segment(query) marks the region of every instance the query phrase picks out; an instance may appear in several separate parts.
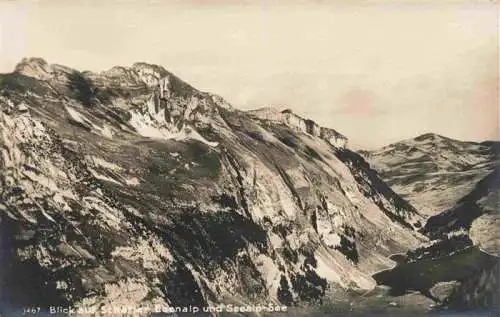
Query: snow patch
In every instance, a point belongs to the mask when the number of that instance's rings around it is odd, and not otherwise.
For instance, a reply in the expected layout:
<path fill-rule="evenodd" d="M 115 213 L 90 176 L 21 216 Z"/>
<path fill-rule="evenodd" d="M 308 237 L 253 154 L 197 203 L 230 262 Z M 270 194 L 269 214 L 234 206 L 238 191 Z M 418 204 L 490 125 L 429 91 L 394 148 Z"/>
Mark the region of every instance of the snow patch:
<path fill-rule="evenodd" d="M 173 127 L 169 129 L 166 123 L 159 123 L 154 121 L 148 116 L 143 116 L 136 112 L 131 112 L 131 118 L 129 123 L 134 127 L 139 134 L 145 137 L 160 139 L 171 139 L 175 140 L 180 141 L 188 139 L 194 139 L 206 144 L 211 147 L 215 147 L 218 146 L 218 142 L 212 142 L 207 140 L 202 136 L 193 128 L 188 126 L 182 128 L 180 131 Z"/>
<path fill-rule="evenodd" d="M 145 137 L 153 138 L 168 139 L 175 138 L 175 133 L 173 133 L 164 128 L 158 128 L 154 126 L 154 122 L 147 116 L 144 116 L 136 112 L 131 112 L 131 118 L 129 122 L 132 127 L 134 127 L 137 133 Z"/>

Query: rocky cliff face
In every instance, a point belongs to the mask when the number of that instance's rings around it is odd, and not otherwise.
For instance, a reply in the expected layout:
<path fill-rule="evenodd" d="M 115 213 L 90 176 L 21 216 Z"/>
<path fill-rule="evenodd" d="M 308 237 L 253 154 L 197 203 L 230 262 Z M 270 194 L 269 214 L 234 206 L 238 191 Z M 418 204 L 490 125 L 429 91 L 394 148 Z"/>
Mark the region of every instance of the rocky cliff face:
<path fill-rule="evenodd" d="M 284 124 L 300 133 L 306 133 L 322 139 L 336 147 L 342 148 L 346 148 L 347 144 L 347 137 L 332 129 L 319 126 L 317 123 L 309 119 L 305 119 L 297 115 L 287 108 L 279 107 L 265 107 L 257 110 L 249 111 L 249 114 L 265 122 L 273 123 Z"/>
<path fill-rule="evenodd" d="M 81 72 L 60 65 L 51 65 L 40 59 L 24 59 L 13 73 L 0 75 L 0 246 L 1 253 L 0 304 L 13 309 L 29 305 L 72 305 L 76 307 L 109 308 L 122 305 L 201 306 L 213 303 L 280 303 L 288 305 L 320 301 L 327 287 L 370 290 L 376 284 L 370 274 L 395 265 L 387 256 L 414 248 L 427 239 L 415 231 L 421 227 L 422 216 L 384 184 L 361 157 L 345 148 L 346 138 L 333 130 L 320 127 L 289 112 L 273 112 L 271 117 L 262 115 L 262 111 L 244 112 L 234 109 L 220 97 L 197 90 L 159 66 L 140 63 L 99 73 Z"/>

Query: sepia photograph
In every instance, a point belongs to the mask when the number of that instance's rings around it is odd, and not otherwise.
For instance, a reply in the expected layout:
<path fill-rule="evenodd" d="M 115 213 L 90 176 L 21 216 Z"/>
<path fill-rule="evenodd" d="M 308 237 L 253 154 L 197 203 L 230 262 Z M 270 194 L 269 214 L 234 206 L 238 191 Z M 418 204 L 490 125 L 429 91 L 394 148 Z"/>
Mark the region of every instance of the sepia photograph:
<path fill-rule="evenodd" d="M 500 4 L 495 1 L 333 0 L 246 1 L 242 0 L 0 0 L 0 317 L 32 316 L 229 317 L 389 317 L 420 316 L 451 317 L 500 317 L 500 84 L 499 71 Z"/>

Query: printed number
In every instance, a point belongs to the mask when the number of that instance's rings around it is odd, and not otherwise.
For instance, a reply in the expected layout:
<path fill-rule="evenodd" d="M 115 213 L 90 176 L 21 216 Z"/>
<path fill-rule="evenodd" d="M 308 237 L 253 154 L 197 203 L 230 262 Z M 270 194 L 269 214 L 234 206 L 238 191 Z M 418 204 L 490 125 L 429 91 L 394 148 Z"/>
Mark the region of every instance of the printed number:
<path fill-rule="evenodd" d="M 23 315 L 32 314 L 38 314 L 40 311 L 41 310 L 40 307 L 27 307 L 29 308 L 24 308 Z M 1 317 L 1 314 L 0 316 Z"/>

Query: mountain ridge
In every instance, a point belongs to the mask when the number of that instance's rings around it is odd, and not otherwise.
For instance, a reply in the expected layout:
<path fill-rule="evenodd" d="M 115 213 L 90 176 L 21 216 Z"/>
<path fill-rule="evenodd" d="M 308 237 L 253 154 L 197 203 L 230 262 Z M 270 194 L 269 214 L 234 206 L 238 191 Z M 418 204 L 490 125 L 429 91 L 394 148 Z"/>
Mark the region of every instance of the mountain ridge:
<path fill-rule="evenodd" d="M 76 72 L 64 66 L 50 69 L 38 59 L 19 67 L 19 72 L 1 75 L 0 94 L 0 167 L 1 262 L 10 269 L 1 276 L 0 303 L 20 306 L 47 302 L 84 307 L 110 307 L 117 305 L 205 306 L 229 297 L 244 303 L 279 303 L 287 305 L 321 302 L 330 286 L 343 290 L 372 290 L 377 284 L 370 274 L 395 265 L 390 255 L 411 249 L 429 239 L 416 231 L 422 226 L 422 215 L 386 185 L 362 158 L 317 126 L 297 119 L 290 113 L 280 114 L 277 121 L 236 109 L 212 94 L 201 92 L 163 72 L 140 64 L 137 72 L 116 68 L 104 75 Z M 44 298 L 36 297 L 37 292 L 44 293 Z"/>
<path fill-rule="evenodd" d="M 74 74 L 81 74 L 94 85 L 99 86 L 99 82 L 104 79 L 110 79 L 117 78 L 123 85 L 123 80 L 128 78 L 136 83 L 140 81 L 149 86 L 156 86 L 160 87 L 159 92 L 160 98 L 169 97 L 162 95 L 167 93 L 167 86 L 173 82 L 174 90 L 179 91 L 187 90 L 187 94 L 195 92 L 210 96 L 219 106 L 223 106 L 229 108 L 233 107 L 219 96 L 209 93 L 201 92 L 168 71 L 162 66 L 145 62 L 134 62 L 131 67 L 121 66 L 115 66 L 107 70 L 95 72 L 89 71 L 81 71 L 57 64 L 50 64 L 42 58 L 33 57 L 24 59 L 16 65 L 14 73 L 44 80 L 56 77 L 61 70 L 67 75 Z M 276 110 L 281 114 L 281 121 L 302 131 L 322 137 L 336 145 L 347 147 L 347 137 L 331 128 L 321 126 L 312 120 L 301 117 L 296 114 L 289 108 Z M 250 110 L 246 110 L 247 113 L 265 119 L 271 119 L 263 117 L 261 111 L 265 109 L 278 109 L 279 107 L 272 107 L 267 107 Z M 89 88 L 85 88 L 90 95 L 95 93 Z M 138 78 L 134 78 L 134 72 L 139 74 Z"/>
<path fill-rule="evenodd" d="M 396 192 L 407 199 L 415 206 L 425 214 L 431 216 L 452 207 L 461 197 L 466 195 L 477 182 L 493 170 L 498 150 L 494 148 L 494 143 L 461 141 L 431 133 L 394 143 L 372 151 L 362 151 L 361 154 L 369 161 L 371 165 Z M 419 182 L 415 182 L 418 178 Z"/>

